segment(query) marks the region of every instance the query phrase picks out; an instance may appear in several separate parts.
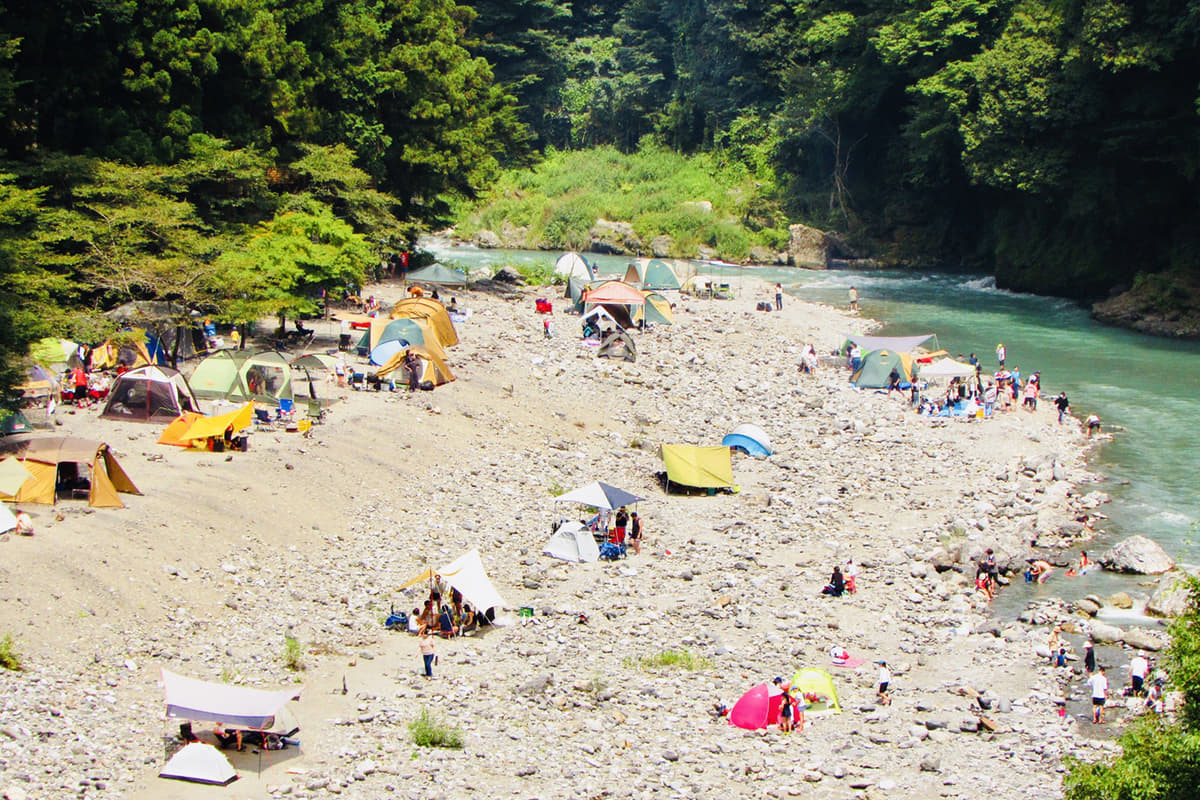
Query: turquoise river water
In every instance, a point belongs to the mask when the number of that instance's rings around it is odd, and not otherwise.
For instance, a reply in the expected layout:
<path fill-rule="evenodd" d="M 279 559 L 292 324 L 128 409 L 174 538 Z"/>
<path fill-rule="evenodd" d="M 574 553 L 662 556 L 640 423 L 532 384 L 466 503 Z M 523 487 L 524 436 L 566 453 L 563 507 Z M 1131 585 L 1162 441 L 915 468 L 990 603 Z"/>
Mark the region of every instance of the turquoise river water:
<path fill-rule="evenodd" d="M 1071 301 L 997 290 L 992 279 L 976 275 L 890 272 L 819 271 L 763 267 L 734 268 L 705 265 L 700 272 L 723 275 L 737 292 L 742 275 L 781 283 L 788 294 L 806 300 L 846 307 L 851 285 L 859 289 L 861 314 L 883 322 L 882 335 L 936 333 L 941 346 L 953 355 L 977 353 L 987 370 L 996 368 L 995 346 L 1002 341 L 1007 346 L 1008 366 L 1019 366 L 1023 375 L 1041 371 L 1044 403 L 1065 390 L 1079 419 L 1095 412 L 1114 437 L 1094 449 L 1090 465 L 1104 479 L 1096 486 L 1112 495 L 1112 502 L 1101 510 L 1109 516 L 1096 539 L 1084 546 L 1093 554 L 1128 535 L 1141 534 L 1158 541 L 1183 567 L 1200 565 L 1200 538 L 1196 526 L 1200 508 L 1196 477 L 1196 454 L 1200 452 L 1200 343 L 1160 339 L 1104 326 L 1091 320 L 1086 310 Z M 559 252 L 489 251 L 461 248 L 432 248 L 439 259 L 467 269 L 504 264 L 552 265 Z M 1032 595 L 1065 596 L 1122 589 L 1144 595 L 1137 582 L 1112 576 L 1089 575 L 1084 581 L 1056 581 L 1008 594 L 1006 606 L 1022 605 Z M 587 255 L 588 262 L 597 262 L 601 274 L 622 273 L 629 259 Z M 1135 612 L 1126 622 L 1139 621 Z"/>

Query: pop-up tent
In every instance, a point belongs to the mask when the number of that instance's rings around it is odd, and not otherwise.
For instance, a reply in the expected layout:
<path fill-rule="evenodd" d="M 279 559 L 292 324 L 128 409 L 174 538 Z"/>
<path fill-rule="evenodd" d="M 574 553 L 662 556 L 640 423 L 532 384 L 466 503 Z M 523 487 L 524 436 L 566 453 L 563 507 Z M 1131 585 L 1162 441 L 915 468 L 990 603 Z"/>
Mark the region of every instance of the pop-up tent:
<path fill-rule="evenodd" d="M 702 488 L 733 488 L 733 477 L 730 450 L 729 446 L 697 446 L 677 444 L 663 444 L 660 448 L 660 454 L 666 468 L 668 484 L 673 483 L 683 486 Z"/>
<path fill-rule="evenodd" d="M 423 320 L 436 336 L 442 347 L 452 347 L 458 344 L 458 337 L 448 311 L 439 301 L 424 297 L 412 297 L 396 302 L 389 315 L 392 320 L 402 318 Z"/>
<path fill-rule="evenodd" d="M 200 362 L 191 376 L 189 383 L 195 395 L 203 399 L 226 399 L 234 401 L 244 401 L 253 400 L 273 405 L 281 399 L 293 399 L 291 367 L 287 358 L 276 351 L 261 351 L 248 354 L 242 351 L 220 350 Z"/>
<path fill-rule="evenodd" d="M 174 754 L 164 765 L 158 777 L 212 785 L 226 786 L 239 777 L 225 755 L 212 745 L 201 742 L 191 742 Z"/>
<path fill-rule="evenodd" d="M 806 715 L 815 715 L 841 713 L 840 705 L 832 677 L 826 670 L 818 668 L 802 668 L 793 675 L 791 683 L 794 696 L 805 696 L 808 704 Z"/>
<path fill-rule="evenodd" d="M 893 337 L 872 336 L 861 334 L 847 334 L 845 338 L 849 342 L 857 344 L 863 352 L 869 352 L 875 350 L 889 350 L 908 353 L 931 342 L 937 350 L 937 338 L 935 334 L 925 334 L 913 336 Z"/>
<path fill-rule="evenodd" d="M 592 532 L 579 522 L 570 520 L 559 525 L 549 538 L 543 550 L 546 555 L 572 562 L 594 562 L 599 560 L 599 549 Z"/>
<path fill-rule="evenodd" d="M 124 507 L 117 493 L 141 494 L 118 463 L 107 444 L 72 437 L 19 435 L 0 439 L 0 454 L 8 454 L 18 459 L 33 477 L 22 485 L 16 494 L 0 498 L 20 503 L 55 504 L 60 489 L 71 496 L 86 491 L 90 507 Z"/>
<path fill-rule="evenodd" d="M 26 416 L 20 410 L 12 410 L 0 409 L 0 434 L 5 436 L 26 433 L 31 433 L 33 429 L 32 425 Z"/>
<path fill-rule="evenodd" d="M 773 452 L 769 437 L 762 429 L 755 425 L 746 423 L 739 425 L 729 434 L 723 438 L 722 444 L 756 457 L 769 457 Z"/>
<path fill-rule="evenodd" d="M 782 705 L 782 693 L 767 684 L 760 684 L 747 691 L 735 704 L 729 713 L 729 722 L 734 726 L 748 730 L 759 730 L 778 723 L 780 709 Z"/>
<path fill-rule="evenodd" d="M 852 375 L 851 382 L 859 388 L 888 388 L 890 376 L 893 369 L 897 371 L 901 383 L 910 383 L 913 375 L 913 358 L 910 354 L 891 350 L 882 349 L 871 351 L 864 356 L 859 370 Z"/>
<path fill-rule="evenodd" d="M 639 502 L 644 498 L 605 483 L 596 481 L 585 485 L 557 497 L 557 502 L 573 502 L 604 510 L 612 510 Z"/>
<path fill-rule="evenodd" d="M 573 278 L 581 279 L 586 282 L 594 279 L 594 272 L 591 267 L 577 252 L 566 252 L 555 261 L 554 272 L 568 281 Z"/>
<path fill-rule="evenodd" d="M 429 381 L 438 386 L 455 380 L 454 376 L 443 360 L 428 348 L 416 345 L 410 345 L 396 351 L 375 373 L 378 378 L 387 378 L 395 371 L 397 383 L 408 384 L 409 372 L 405 365 L 406 353 L 410 351 L 418 357 L 419 366 L 417 380 L 421 382 Z"/>
<path fill-rule="evenodd" d="M 466 273 L 446 266 L 439 263 L 435 263 L 408 273 L 404 279 L 411 283 L 421 283 L 437 285 L 458 286 L 465 286 L 468 281 Z"/>
<path fill-rule="evenodd" d="M 269 730 L 286 703 L 300 697 L 301 686 L 272 690 L 262 690 L 222 683 L 209 682 L 176 674 L 164 668 L 162 674 L 168 718 L 219 723 L 233 727 L 258 730 Z"/>
<path fill-rule="evenodd" d="M 481 614 L 491 609 L 502 609 L 506 607 L 506 603 L 493 586 L 482 565 L 479 551 L 474 549 L 465 553 L 456 560 L 436 571 L 427 569 L 404 585 L 401 589 L 438 578 L 460 592 Z"/>
<path fill-rule="evenodd" d="M 177 417 L 185 412 L 200 410 L 198 404 L 184 376 L 176 370 L 166 367 L 149 365 L 128 371 L 117 378 L 110 391 L 104 408 L 100 416 L 107 419 L 138 422 L 157 422 Z"/>

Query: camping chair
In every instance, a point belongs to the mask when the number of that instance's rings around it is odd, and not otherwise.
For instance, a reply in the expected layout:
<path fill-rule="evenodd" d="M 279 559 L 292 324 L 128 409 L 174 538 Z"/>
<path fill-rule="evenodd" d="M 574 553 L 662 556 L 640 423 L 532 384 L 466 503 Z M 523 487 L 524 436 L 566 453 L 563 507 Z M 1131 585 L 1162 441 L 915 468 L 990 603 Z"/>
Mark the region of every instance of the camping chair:
<path fill-rule="evenodd" d="M 278 403 L 277 418 L 281 419 L 285 417 L 291 417 L 294 413 L 294 403 L 293 399 L 287 398 L 279 398 Z"/>
<path fill-rule="evenodd" d="M 275 430 L 271 416 L 270 411 L 266 409 L 254 408 L 255 422 L 255 426 L 256 430 Z"/>
<path fill-rule="evenodd" d="M 319 399 L 315 398 L 311 398 L 307 401 L 306 418 L 314 424 L 320 424 L 324 422 L 325 412 Z"/>
<path fill-rule="evenodd" d="M 733 299 L 734 295 L 730 283 L 721 283 L 717 285 L 713 296 L 718 299 Z"/>

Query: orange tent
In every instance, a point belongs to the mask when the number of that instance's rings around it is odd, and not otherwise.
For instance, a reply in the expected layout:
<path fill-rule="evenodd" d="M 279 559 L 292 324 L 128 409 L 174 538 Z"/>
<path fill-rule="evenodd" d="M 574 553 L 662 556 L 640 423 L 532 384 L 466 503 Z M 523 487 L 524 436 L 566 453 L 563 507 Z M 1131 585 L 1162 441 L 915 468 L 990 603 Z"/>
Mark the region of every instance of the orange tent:
<path fill-rule="evenodd" d="M 183 447 L 188 447 L 191 442 L 181 438 L 188 430 L 194 421 L 205 415 L 195 412 L 185 412 L 166 426 L 158 440 L 159 444 Z"/>
<path fill-rule="evenodd" d="M 646 302 L 645 297 L 640 290 L 628 284 L 618 280 L 610 280 L 585 290 L 583 294 L 583 303 L 588 304 L 621 305 L 630 305 L 643 306 Z"/>

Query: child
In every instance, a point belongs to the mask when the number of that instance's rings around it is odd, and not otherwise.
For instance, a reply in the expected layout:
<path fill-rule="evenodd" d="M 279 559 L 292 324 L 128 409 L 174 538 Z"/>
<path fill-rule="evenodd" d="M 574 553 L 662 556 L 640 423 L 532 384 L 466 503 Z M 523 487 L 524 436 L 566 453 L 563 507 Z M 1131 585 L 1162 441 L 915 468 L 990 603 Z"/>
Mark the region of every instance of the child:
<path fill-rule="evenodd" d="M 790 733 L 793 729 L 793 711 L 792 698 L 790 694 L 790 686 L 782 686 L 781 703 L 779 717 L 779 724 L 781 732 Z"/>
<path fill-rule="evenodd" d="M 429 628 L 425 628 L 420 635 L 418 646 L 423 659 L 424 667 L 424 675 L 427 680 L 433 677 L 432 669 L 436 656 L 436 647 L 434 639 Z"/>
<path fill-rule="evenodd" d="M 890 705 L 891 701 L 889 689 L 891 674 L 885 660 L 880 660 L 876 662 L 879 667 L 878 676 L 878 688 L 877 692 L 878 700 L 881 705 Z"/>

